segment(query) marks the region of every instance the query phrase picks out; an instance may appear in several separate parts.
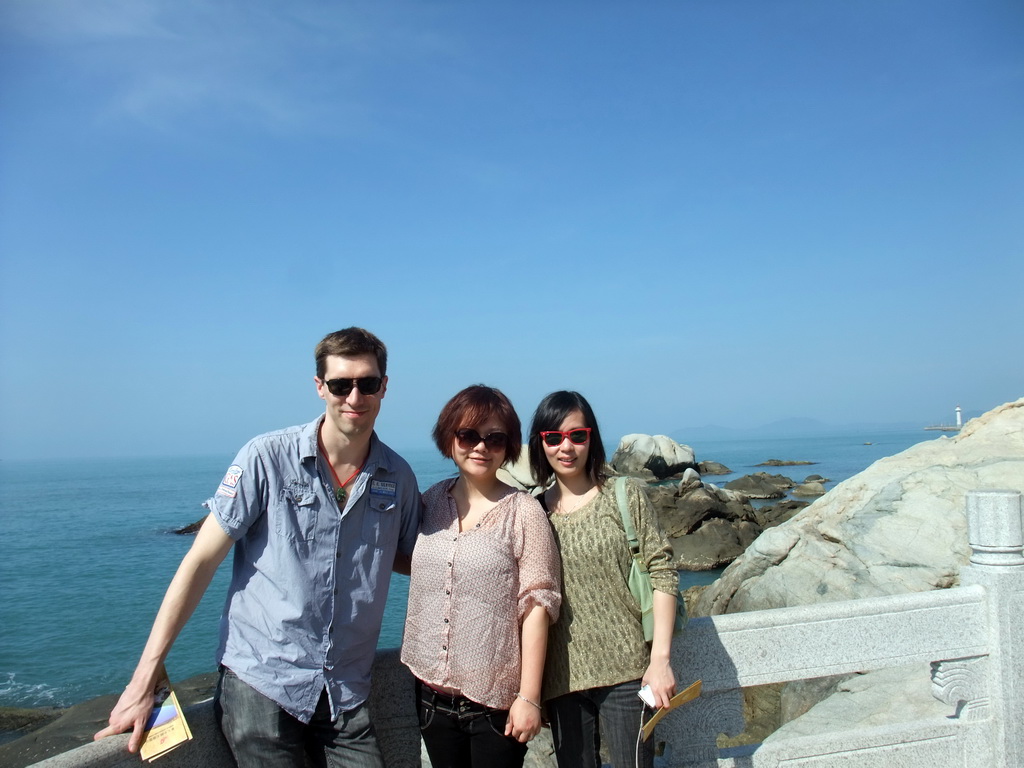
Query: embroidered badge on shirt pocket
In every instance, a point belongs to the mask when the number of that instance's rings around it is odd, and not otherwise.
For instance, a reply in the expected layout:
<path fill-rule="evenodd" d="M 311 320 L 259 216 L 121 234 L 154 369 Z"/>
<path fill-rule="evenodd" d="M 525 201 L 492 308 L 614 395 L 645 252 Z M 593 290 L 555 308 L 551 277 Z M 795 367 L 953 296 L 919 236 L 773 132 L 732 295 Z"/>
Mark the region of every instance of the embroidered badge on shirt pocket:
<path fill-rule="evenodd" d="M 275 527 L 278 534 L 290 540 L 312 541 L 315 532 L 319 505 L 316 494 L 310 486 L 296 482 L 289 482 L 280 492 L 278 513 L 274 515 Z"/>
<path fill-rule="evenodd" d="M 399 516 L 393 513 L 397 506 L 397 492 L 396 483 L 377 480 L 371 480 L 367 509 L 364 513 L 362 530 L 364 542 L 376 544 L 382 535 L 389 536 L 397 524 Z"/>

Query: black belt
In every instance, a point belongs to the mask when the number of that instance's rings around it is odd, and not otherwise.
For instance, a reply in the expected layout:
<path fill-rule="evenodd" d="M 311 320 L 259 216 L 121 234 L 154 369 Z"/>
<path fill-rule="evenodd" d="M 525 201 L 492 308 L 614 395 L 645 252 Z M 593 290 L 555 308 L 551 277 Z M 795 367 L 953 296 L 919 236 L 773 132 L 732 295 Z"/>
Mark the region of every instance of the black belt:
<path fill-rule="evenodd" d="M 437 690 L 417 679 L 417 685 L 419 689 L 419 698 L 424 704 L 444 714 L 457 716 L 461 719 L 467 719 L 496 712 L 503 712 L 505 711 L 491 708 L 460 695 L 449 694 Z"/>

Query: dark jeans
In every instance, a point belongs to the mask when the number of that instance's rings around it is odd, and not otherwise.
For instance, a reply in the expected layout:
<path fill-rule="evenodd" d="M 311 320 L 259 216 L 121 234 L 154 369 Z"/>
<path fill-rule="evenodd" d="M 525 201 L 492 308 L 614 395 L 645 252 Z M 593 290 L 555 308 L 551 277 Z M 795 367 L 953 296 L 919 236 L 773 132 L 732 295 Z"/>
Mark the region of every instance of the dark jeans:
<path fill-rule="evenodd" d="M 380 751 L 374 735 L 366 705 L 341 713 L 337 721 L 332 721 L 327 693 L 323 691 L 311 722 L 306 725 L 282 709 L 278 704 L 247 685 L 228 669 L 222 667 L 215 702 L 215 715 L 239 768 L 304 768 L 307 755 L 317 768 L 384 768 Z"/>
<path fill-rule="evenodd" d="M 600 749 L 603 742 L 613 768 L 653 768 L 654 738 L 644 742 L 638 736 L 644 711 L 644 704 L 637 694 L 641 686 L 637 680 L 612 686 L 595 688 L 567 694 L 547 701 L 546 705 L 551 727 L 558 768 L 598 768 L 602 765 Z"/>
<path fill-rule="evenodd" d="M 452 696 L 435 691 L 417 680 L 417 695 L 421 733 L 433 768 L 521 768 L 528 746 L 504 734 L 509 711 L 489 708 L 461 696 Z"/>

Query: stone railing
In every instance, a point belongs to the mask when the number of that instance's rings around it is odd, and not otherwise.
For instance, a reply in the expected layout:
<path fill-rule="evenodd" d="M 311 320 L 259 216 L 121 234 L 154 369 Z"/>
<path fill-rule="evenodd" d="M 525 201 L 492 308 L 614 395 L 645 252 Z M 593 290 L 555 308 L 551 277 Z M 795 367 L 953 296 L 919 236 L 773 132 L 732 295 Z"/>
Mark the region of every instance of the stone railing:
<path fill-rule="evenodd" d="M 978 490 L 967 495 L 967 509 L 972 559 L 960 572 L 961 586 L 945 590 L 693 619 L 673 644 L 673 664 L 680 686 L 702 679 L 703 696 L 664 718 L 655 737 L 667 743 L 667 766 L 720 768 L 825 767 L 862 768 L 893 765 L 915 768 L 1024 765 L 1024 543 L 1020 493 Z M 838 724 L 826 732 L 788 738 L 772 737 L 758 745 L 721 750 L 715 745 L 719 734 L 737 735 L 744 729 L 741 688 L 916 664 L 930 663 L 933 694 L 947 706 L 941 715 L 853 728 Z M 420 765 L 420 748 L 410 679 L 393 650 L 378 654 L 370 705 L 388 768 L 409 768 Z M 208 702 L 187 710 L 196 740 L 159 760 L 162 768 L 231 765 Z M 124 753 L 127 736 L 86 746 L 37 764 L 41 766 L 136 766 L 139 758 Z"/>
<path fill-rule="evenodd" d="M 952 589 L 693 619 L 673 646 L 673 665 L 681 685 L 702 678 L 702 697 L 664 719 L 657 735 L 670 746 L 670 765 L 765 768 L 797 765 L 803 768 L 890 766 L 933 768 L 937 766 L 1024 766 L 1024 561 L 1020 493 L 981 490 L 967 495 L 968 532 L 973 555 L 960 572 L 961 586 Z M 740 688 L 895 667 L 930 662 L 933 695 L 949 706 L 945 714 L 914 721 L 853 728 L 837 723 L 825 733 L 793 738 L 772 738 L 752 747 L 718 750 L 715 739 L 720 732 L 735 736 L 744 729 Z"/>

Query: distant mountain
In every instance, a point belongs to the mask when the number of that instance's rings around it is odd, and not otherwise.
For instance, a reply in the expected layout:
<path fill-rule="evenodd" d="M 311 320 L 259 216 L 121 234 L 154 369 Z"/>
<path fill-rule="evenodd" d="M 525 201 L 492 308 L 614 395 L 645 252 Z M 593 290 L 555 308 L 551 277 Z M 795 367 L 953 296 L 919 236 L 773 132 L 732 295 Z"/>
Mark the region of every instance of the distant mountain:
<path fill-rule="evenodd" d="M 879 423 L 867 422 L 837 425 L 826 423 L 810 417 L 790 417 L 761 425 L 741 428 L 726 427 L 714 424 L 695 427 L 680 428 L 668 433 L 670 437 L 678 442 L 685 443 L 689 440 L 724 440 L 759 437 L 761 438 L 818 436 L 856 432 L 910 430 L 923 428 L 915 422 L 891 423 Z"/>

